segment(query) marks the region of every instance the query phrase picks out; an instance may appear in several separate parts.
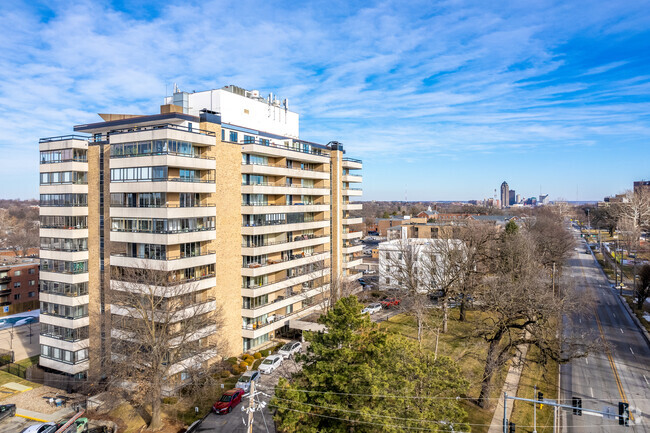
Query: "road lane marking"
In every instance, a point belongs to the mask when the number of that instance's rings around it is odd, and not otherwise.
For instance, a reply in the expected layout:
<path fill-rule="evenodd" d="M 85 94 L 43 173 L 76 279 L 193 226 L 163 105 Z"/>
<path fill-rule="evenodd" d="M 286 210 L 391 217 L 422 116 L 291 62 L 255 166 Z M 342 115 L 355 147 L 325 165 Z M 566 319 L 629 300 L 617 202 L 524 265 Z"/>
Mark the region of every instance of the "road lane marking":
<path fill-rule="evenodd" d="M 643 376 L 646 383 L 647 384 L 649 384 L 648 380 L 644 374 Z"/>
<path fill-rule="evenodd" d="M 587 365 L 588 363 L 588 358 L 585 358 L 585 361 Z"/>
<path fill-rule="evenodd" d="M 634 355 L 634 353 L 632 349 L 632 347 L 629 347 L 631 353 Z"/>
<path fill-rule="evenodd" d="M 621 329 L 623 328 L 619 328 L 622 334 L 625 332 Z"/>
<path fill-rule="evenodd" d="M 595 310 L 594 313 L 600 334 L 603 342 L 605 346 L 605 351 L 616 382 L 620 397 L 622 402 L 629 403 L 628 401 L 615 365 L 614 360 L 608 347 L 607 346 L 607 342 L 599 317 L 597 310 Z M 630 420 L 634 422 L 634 415 L 630 412 Z M 583 278 L 587 279 L 583 270 L 582 272 Z"/>

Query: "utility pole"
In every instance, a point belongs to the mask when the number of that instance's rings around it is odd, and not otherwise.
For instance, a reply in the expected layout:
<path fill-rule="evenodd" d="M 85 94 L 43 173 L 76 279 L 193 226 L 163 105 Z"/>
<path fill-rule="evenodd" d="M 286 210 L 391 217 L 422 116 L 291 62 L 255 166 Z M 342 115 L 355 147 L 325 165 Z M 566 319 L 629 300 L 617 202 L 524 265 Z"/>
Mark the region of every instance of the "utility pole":
<path fill-rule="evenodd" d="M 555 262 L 553 262 L 552 273 L 552 290 L 554 297 L 555 295 L 555 284 L 554 280 L 555 270 Z"/>
<path fill-rule="evenodd" d="M 537 433 L 536 428 L 536 410 L 537 404 L 533 404 L 533 433 Z M 534 385 L 534 392 L 533 399 L 537 398 L 537 385 Z"/>
<path fill-rule="evenodd" d="M 507 430 L 508 425 L 507 414 L 507 404 L 508 396 L 507 392 L 504 392 L 504 406 L 503 425 L 503 433 L 508 433 Z"/>
<path fill-rule="evenodd" d="M 248 418 L 248 422 L 247 433 L 253 433 L 253 425 L 255 406 L 254 398 L 255 388 L 255 381 L 251 379 L 251 385 L 249 391 L 249 397 Z"/>

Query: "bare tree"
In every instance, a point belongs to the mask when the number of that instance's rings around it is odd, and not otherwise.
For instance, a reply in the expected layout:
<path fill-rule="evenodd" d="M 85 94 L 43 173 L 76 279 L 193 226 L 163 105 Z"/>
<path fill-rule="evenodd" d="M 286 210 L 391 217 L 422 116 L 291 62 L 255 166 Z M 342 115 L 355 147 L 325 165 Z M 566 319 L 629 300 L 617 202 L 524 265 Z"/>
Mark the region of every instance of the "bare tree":
<path fill-rule="evenodd" d="M 496 225 L 479 222 L 475 222 L 469 221 L 460 233 L 460 238 L 464 244 L 465 259 L 463 263 L 465 264 L 463 282 L 458 289 L 458 295 L 460 299 L 459 314 L 459 321 L 466 321 L 466 310 L 470 299 L 474 297 L 478 289 L 481 287 L 484 276 L 489 272 L 489 265 L 494 254 L 495 242 L 498 237 L 498 229 Z"/>
<path fill-rule="evenodd" d="M 213 299 L 209 298 L 207 290 L 199 291 L 196 284 L 173 280 L 175 274 L 143 266 L 139 268 L 117 268 L 113 273 L 113 281 L 110 292 L 111 314 L 111 351 L 107 366 L 107 375 L 111 381 L 112 389 L 125 394 L 130 399 L 143 405 L 151 405 L 150 430 L 156 430 L 162 428 L 161 409 L 161 398 L 188 384 L 217 361 L 223 349 L 216 334 L 221 327 L 221 313 Z"/>
<path fill-rule="evenodd" d="M 442 332 L 446 333 L 448 329 L 449 300 L 459 292 L 465 281 L 467 270 L 471 265 L 464 242 L 459 239 L 452 239 L 449 231 L 441 231 L 441 239 L 433 239 L 424 247 L 422 265 L 423 278 L 430 293 L 434 293 L 442 303 Z"/>
<path fill-rule="evenodd" d="M 347 276 L 340 274 L 336 274 L 330 273 L 331 276 L 328 284 L 324 284 L 324 280 L 320 281 L 321 285 L 317 289 L 317 293 L 308 297 L 314 300 L 319 304 L 321 313 L 327 313 L 335 304 L 340 299 L 355 294 L 359 289 L 359 284 L 352 280 Z M 302 299 L 307 299 L 306 294 Z"/>
<path fill-rule="evenodd" d="M 503 232 L 499 247 L 499 256 L 493 261 L 492 271 L 479 294 L 480 308 L 486 313 L 476 324 L 475 334 L 483 339 L 488 345 L 480 394 L 478 398 L 478 405 L 486 408 L 493 376 L 505 363 L 519 346 L 529 344 L 538 347 L 542 360 L 551 359 L 558 361 L 565 360 L 577 345 L 586 345 L 584 338 L 566 338 L 558 329 L 563 316 L 576 314 L 587 308 L 585 298 L 576 296 L 567 288 L 559 296 L 555 296 L 549 286 L 547 274 L 538 259 L 537 248 L 531 236 L 521 231 L 509 234 Z"/>
<path fill-rule="evenodd" d="M 429 287 L 423 279 L 424 275 L 421 262 L 422 256 L 422 246 L 415 242 L 410 242 L 407 238 L 393 241 L 395 247 L 386 252 L 386 264 L 383 270 L 385 277 L 389 280 L 380 281 L 384 289 L 394 290 L 398 291 L 401 301 L 401 308 L 406 314 L 415 318 L 417 326 L 417 335 L 418 343 L 421 344 L 425 327 L 431 315 L 429 309 Z"/>

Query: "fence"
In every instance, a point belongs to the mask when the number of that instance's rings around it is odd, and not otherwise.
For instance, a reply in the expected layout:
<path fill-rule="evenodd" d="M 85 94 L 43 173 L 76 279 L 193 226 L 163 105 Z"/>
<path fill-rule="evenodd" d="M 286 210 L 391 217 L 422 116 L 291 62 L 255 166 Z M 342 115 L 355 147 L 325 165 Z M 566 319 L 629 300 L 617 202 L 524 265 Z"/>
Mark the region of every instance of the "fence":
<path fill-rule="evenodd" d="M 0 366 L 3 366 L 14 362 L 14 355 L 13 351 L 8 350 L 4 349 L 0 349 Z"/>
<path fill-rule="evenodd" d="M 12 362 L 7 364 L 3 366 L 3 370 L 13 375 L 17 376 L 21 378 L 26 379 L 26 374 L 27 368 L 21 365 Z"/>

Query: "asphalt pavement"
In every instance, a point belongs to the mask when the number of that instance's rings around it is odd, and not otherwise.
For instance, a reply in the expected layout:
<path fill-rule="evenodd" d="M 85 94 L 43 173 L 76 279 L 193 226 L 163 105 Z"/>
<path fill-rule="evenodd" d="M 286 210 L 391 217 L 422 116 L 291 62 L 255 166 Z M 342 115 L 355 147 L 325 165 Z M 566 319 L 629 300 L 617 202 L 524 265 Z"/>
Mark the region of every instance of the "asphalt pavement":
<path fill-rule="evenodd" d="M 593 416 L 583 412 L 582 416 L 573 415 L 570 411 L 561 410 L 560 424 L 564 432 L 609 432 L 616 431 L 639 432 L 650 432 L 650 351 L 649 344 L 623 305 L 617 291 L 613 289 L 592 254 L 585 252 L 585 244 L 581 241 L 570 261 L 567 271 L 573 278 L 579 296 L 593 297 L 595 304 L 594 313 L 565 319 L 565 334 L 580 336 L 588 341 L 597 343 L 598 349 L 587 356 L 562 365 L 560 370 L 562 403 L 571 405 L 572 397 L 582 398 L 582 407 L 613 413 L 614 417 Z M 618 426 L 618 402 L 629 402 L 631 416 L 629 427 Z"/>

